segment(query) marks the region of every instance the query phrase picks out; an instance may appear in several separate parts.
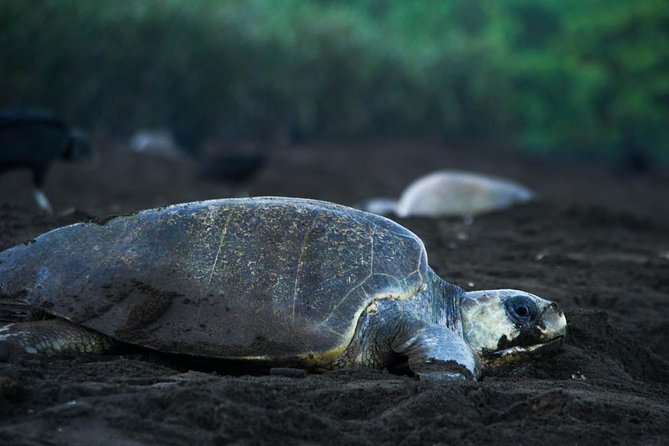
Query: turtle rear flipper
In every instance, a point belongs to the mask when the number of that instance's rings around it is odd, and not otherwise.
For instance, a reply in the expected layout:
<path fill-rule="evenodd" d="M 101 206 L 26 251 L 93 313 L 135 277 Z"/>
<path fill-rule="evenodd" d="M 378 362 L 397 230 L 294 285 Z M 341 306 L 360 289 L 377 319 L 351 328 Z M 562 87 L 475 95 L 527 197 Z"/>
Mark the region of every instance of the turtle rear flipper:
<path fill-rule="evenodd" d="M 60 319 L 50 319 L 52 320 L 12 323 L 0 327 L 0 361 L 11 361 L 24 355 L 63 356 L 92 353 L 102 353 L 110 349 L 113 344 L 112 339 L 96 332 Z"/>
<path fill-rule="evenodd" d="M 479 375 L 479 367 L 477 357 L 462 337 L 450 329 L 444 326 L 432 324 L 411 332 L 409 337 L 398 337 L 392 346 L 394 351 L 407 357 L 410 370 L 424 380 L 444 380 L 477 379 Z"/>

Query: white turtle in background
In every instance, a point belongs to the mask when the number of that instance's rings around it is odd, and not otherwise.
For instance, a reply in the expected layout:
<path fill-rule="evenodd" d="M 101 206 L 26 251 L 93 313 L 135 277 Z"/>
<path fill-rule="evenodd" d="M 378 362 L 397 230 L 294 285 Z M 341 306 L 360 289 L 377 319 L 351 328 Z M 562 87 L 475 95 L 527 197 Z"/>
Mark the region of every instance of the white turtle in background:
<path fill-rule="evenodd" d="M 512 181 L 464 171 L 450 170 L 442 170 L 424 176 L 416 180 L 405 189 L 399 199 L 395 201 L 387 198 L 374 198 L 363 203 L 362 208 L 367 211 L 386 215 L 393 212 L 400 217 L 422 216 L 427 217 L 458 216 L 473 216 L 492 211 L 507 208 L 516 204 L 524 203 L 533 200 L 536 195 L 529 189 Z"/>
<path fill-rule="evenodd" d="M 129 140 L 128 143 L 130 150 L 136 153 L 160 155 L 166 158 L 179 160 L 184 158 L 184 151 L 178 145 L 170 131 L 166 129 L 142 129 L 134 133 Z"/>
<path fill-rule="evenodd" d="M 367 200 L 360 204 L 355 206 L 356 207 L 365 211 L 379 215 L 388 215 L 397 213 L 397 208 L 398 200 L 393 198 L 387 197 L 378 197 Z"/>

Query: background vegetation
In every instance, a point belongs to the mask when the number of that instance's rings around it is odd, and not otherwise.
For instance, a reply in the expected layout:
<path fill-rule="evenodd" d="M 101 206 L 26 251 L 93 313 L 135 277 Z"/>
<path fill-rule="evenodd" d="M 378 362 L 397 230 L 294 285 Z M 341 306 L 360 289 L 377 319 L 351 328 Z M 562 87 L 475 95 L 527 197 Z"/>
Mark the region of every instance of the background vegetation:
<path fill-rule="evenodd" d="M 448 141 L 477 140 L 505 141 L 536 151 L 565 151 L 614 157 L 631 148 L 669 157 L 669 5 L 666 0 L 504 0 L 417 0 L 407 1 L 375 0 L 154 0 L 132 1 L 104 0 L 0 0 L 0 106 L 37 105 L 53 109 L 75 122 L 121 138 L 140 127 L 170 127 L 187 146 L 196 147 L 204 137 L 258 139 L 289 135 L 293 140 L 371 136 L 438 137 Z"/>

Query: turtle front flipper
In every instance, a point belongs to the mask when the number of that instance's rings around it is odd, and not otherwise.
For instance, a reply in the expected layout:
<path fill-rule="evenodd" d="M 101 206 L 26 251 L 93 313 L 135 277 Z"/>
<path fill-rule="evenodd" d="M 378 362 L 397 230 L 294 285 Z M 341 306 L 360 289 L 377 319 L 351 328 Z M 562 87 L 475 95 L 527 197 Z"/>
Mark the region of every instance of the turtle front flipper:
<path fill-rule="evenodd" d="M 394 351 L 407 357 L 409 367 L 420 379 L 431 380 L 442 380 L 477 379 L 479 375 L 479 367 L 477 357 L 460 335 L 446 327 L 435 324 L 430 324 L 411 332 L 409 336 L 398 336 L 391 346 Z"/>
<path fill-rule="evenodd" d="M 447 326 L 429 322 L 418 309 L 419 305 L 411 301 L 404 302 L 387 299 L 376 301 L 369 305 L 360 317 L 352 340 L 343 354 L 333 363 L 332 367 L 349 367 L 353 366 L 402 368 L 404 362 L 402 358 L 406 358 L 409 369 L 421 379 L 430 380 L 439 380 L 478 379 L 479 375 L 478 358 L 460 334 Z"/>
<path fill-rule="evenodd" d="M 112 339 L 96 332 L 60 319 L 50 319 L 52 320 L 11 323 L 0 327 L 0 361 L 9 361 L 24 355 L 65 356 L 90 353 L 102 353 L 110 349 L 114 343 Z"/>

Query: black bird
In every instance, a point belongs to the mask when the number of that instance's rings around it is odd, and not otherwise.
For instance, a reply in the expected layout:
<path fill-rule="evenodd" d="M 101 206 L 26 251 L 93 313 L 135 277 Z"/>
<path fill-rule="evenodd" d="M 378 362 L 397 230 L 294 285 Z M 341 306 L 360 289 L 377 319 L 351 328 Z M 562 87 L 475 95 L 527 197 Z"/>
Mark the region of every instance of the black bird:
<path fill-rule="evenodd" d="M 7 109 L 0 111 L 0 173 L 13 169 L 26 168 L 32 172 L 35 199 L 39 207 L 48 212 L 53 212 L 50 203 L 43 191 L 46 175 L 52 163 L 57 160 L 68 161 L 90 160 L 94 158 L 95 154 L 85 133 L 69 126 L 63 121 L 47 111 L 36 109 Z"/>

